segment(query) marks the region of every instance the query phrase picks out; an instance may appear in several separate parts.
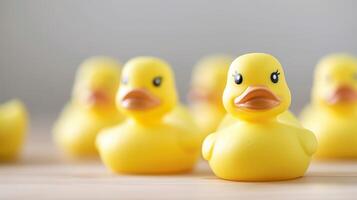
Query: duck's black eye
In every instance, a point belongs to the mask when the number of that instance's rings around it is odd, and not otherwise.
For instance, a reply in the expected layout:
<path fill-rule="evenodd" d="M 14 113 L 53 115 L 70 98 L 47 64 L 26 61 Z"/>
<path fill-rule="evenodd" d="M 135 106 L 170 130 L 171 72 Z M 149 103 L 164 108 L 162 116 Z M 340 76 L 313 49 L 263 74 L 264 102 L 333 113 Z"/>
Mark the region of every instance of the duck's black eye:
<path fill-rule="evenodd" d="M 275 72 L 273 72 L 270 77 L 271 81 L 274 83 L 278 83 L 279 79 L 279 76 L 281 74 L 277 71 Z"/>
<path fill-rule="evenodd" d="M 128 78 L 127 77 L 123 77 L 121 81 L 121 83 L 125 85 L 126 84 L 128 83 Z"/>
<path fill-rule="evenodd" d="M 161 85 L 162 81 L 162 77 L 158 76 L 160 77 L 155 77 L 152 82 L 155 87 L 159 87 Z"/>
<path fill-rule="evenodd" d="M 234 78 L 235 83 L 237 84 L 241 84 L 243 81 L 243 76 L 239 73 L 235 72 L 233 76 Z"/>

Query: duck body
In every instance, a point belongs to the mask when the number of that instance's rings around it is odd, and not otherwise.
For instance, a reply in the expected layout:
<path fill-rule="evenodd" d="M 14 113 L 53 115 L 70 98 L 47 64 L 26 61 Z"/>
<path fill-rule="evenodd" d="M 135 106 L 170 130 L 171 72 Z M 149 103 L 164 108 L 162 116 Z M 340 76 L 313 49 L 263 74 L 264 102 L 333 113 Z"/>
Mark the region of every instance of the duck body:
<path fill-rule="evenodd" d="M 0 161 L 7 161 L 16 159 L 18 155 L 22 148 L 26 135 L 27 126 L 28 122 L 26 109 L 22 102 L 16 100 L 12 100 L 0 106 Z"/>
<path fill-rule="evenodd" d="M 225 110 L 224 109 L 217 106 L 212 105 L 208 103 L 199 103 L 201 104 L 192 105 L 191 108 L 194 117 L 198 126 L 202 133 L 203 138 L 208 135 L 208 134 L 213 132 L 216 131 L 219 126 L 221 121 L 224 120 L 226 115 L 227 115 Z"/>
<path fill-rule="evenodd" d="M 175 124 L 179 126 L 183 126 L 192 130 L 195 134 L 195 135 L 199 135 L 200 130 L 194 118 L 191 114 L 190 110 L 183 104 L 179 103 L 171 112 L 170 111 L 166 117 L 165 115 L 165 121 L 169 123 Z"/>
<path fill-rule="evenodd" d="M 303 176 L 310 163 L 311 154 L 314 152 L 315 144 L 306 145 L 304 137 L 310 137 L 313 141 L 313 135 L 308 131 L 303 131 L 296 127 L 275 121 L 262 123 L 238 122 L 225 129 L 218 132 L 214 136 L 214 146 L 210 153 L 205 156 L 209 158 L 209 163 L 214 173 L 221 178 L 229 180 L 248 181 L 267 181 L 291 179 Z M 209 144 L 204 144 L 204 148 L 210 146 Z"/>
<path fill-rule="evenodd" d="M 55 141 L 60 148 L 68 155 L 73 158 L 80 157 L 92 157 L 97 155 L 97 151 L 95 145 L 95 140 L 98 132 L 105 128 L 116 125 L 123 120 L 123 116 L 116 112 L 97 112 L 82 107 L 78 105 L 70 104 L 72 105 L 67 105 L 56 124 L 53 131 Z"/>
<path fill-rule="evenodd" d="M 357 117 L 357 113 L 352 110 L 347 114 L 341 113 L 332 112 L 328 110 L 320 108 L 320 109 L 311 106 L 306 108 L 302 115 L 302 122 L 303 126 L 315 133 L 316 136 L 319 142 L 319 147 L 315 155 L 316 158 L 321 159 L 357 159 L 357 125 L 356 121 Z"/>
<path fill-rule="evenodd" d="M 171 123 L 163 123 L 149 126 L 140 124 L 133 121 L 129 121 L 113 128 L 108 129 L 102 132 L 98 138 L 97 142 L 100 147 L 101 157 L 106 166 L 107 166 L 113 171 L 117 173 L 148 174 L 156 174 L 177 173 L 189 171 L 192 169 L 197 160 L 198 154 L 199 156 L 197 149 L 198 143 L 194 144 L 197 138 L 189 138 L 196 134 L 184 128 L 179 128 Z"/>

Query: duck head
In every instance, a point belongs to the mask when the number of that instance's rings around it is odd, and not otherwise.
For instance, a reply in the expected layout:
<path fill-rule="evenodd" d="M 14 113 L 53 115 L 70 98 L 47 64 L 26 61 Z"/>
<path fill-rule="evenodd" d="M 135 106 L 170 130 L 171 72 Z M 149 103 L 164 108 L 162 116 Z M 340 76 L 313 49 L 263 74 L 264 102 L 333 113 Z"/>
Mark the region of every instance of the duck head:
<path fill-rule="evenodd" d="M 333 54 L 335 55 L 330 55 L 324 58 L 318 63 L 315 73 L 313 88 L 312 92 L 313 102 L 318 105 L 322 106 L 326 108 L 334 109 L 345 108 L 349 109 L 349 108 L 357 106 L 357 60 L 355 57 L 345 54 Z"/>
<path fill-rule="evenodd" d="M 121 64 L 114 59 L 107 57 L 93 57 L 86 60 L 81 64 L 76 76 L 76 78 L 73 93 L 73 98 L 76 103 L 85 107 L 97 110 L 110 109 L 115 108 L 115 100 L 116 92 L 118 89 L 120 81 L 120 74 Z"/>
<path fill-rule="evenodd" d="M 261 120 L 270 120 L 289 108 L 291 101 L 291 94 L 286 82 L 284 72 L 281 65 L 278 60 L 269 54 L 259 53 L 249 53 L 241 56 L 234 60 L 231 65 L 228 72 L 227 81 L 223 96 L 223 103 L 226 110 L 234 116 L 241 119 L 254 121 Z"/>
<path fill-rule="evenodd" d="M 194 68 L 193 75 L 191 83 L 191 87 L 188 98 L 191 104 L 202 103 L 206 103 L 215 105 L 223 108 L 222 101 L 222 96 L 225 85 L 226 76 L 229 66 L 233 60 L 230 56 L 224 55 L 214 55 L 202 59 L 196 64 Z"/>
<path fill-rule="evenodd" d="M 167 113 L 174 108 L 177 103 L 177 96 L 173 72 L 169 64 L 162 60 L 154 57 L 137 57 L 128 61 L 124 66 L 121 81 L 121 86 L 118 92 L 116 101 L 119 108 L 125 114 L 132 117 L 135 120 L 144 123 L 149 123 L 154 121 L 158 121 Z"/>

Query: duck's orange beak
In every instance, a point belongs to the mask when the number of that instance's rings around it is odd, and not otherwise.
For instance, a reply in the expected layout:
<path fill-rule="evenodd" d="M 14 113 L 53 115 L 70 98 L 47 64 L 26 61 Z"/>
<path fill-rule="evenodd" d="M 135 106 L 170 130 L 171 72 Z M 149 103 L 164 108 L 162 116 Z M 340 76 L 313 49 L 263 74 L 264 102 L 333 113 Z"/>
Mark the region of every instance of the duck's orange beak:
<path fill-rule="evenodd" d="M 216 93 L 209 91 L 202 90 L 197 88 L 193 88 L 189 91 L 188 96 L 188 100 L 191 102 L 212 102 L 216 101 L 220 99 L 220 97 L 218 93 Z"/>
<path fill-rule="evenodd" d="M 266 87 L 260 86 L 250 86 L 239 96 L 234 99 L 234 103 L 236 107 L 241 108 L 253 110 L 265 110 L 273 108 L 279 105 L 281 101 L 280 100 L 273 92 Z"/>
<path fill-rule="evenodd" d="M 353 88 L 349 86 L 344 85 L 339 87 L 338 87 L 327 100 L 329 104 L 345 103 L 349 103 L 357 101 L 357 93 Z"/>
<path fill-rule="evenodd" d="M 86 99 L 90 104 L 99 104 L 103 105 L 108 103 L 110 100 L 107 94 L 103 90 L 97 89 L 96 90 L 92 90 L 88 92 Z"/>
<path fill-rule="evenodd" d="M 147 90 L 143 89 L 134 89 L 125 94 L 121 101 L 121 105 L 125 108 L 131 110 L 145 110 L 153 108 L 159 105 L 160 105 L 160 100 L 156 97 L 149 93 Z"/>

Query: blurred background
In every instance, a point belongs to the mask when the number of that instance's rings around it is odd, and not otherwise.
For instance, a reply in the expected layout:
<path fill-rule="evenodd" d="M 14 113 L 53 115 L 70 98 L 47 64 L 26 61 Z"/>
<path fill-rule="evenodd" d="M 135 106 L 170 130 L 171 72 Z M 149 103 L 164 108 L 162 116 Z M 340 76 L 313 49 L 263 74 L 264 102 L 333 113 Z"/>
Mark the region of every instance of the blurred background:
<path fill-rule="evenodd" d="M 253 0 L 247 1 L 220 1 L 210 2 L 202 0 L 188 1 L 168 1 L 162 0 L 140 1 L 132 0 L 100 1 L 80 0 L 76 1 L 68 0 L 49 1 L 45 0 L 1 0 L 0 5 L 0 102 L 16 97 L 21 99 L 28 105 L 33 117 L 54 117 L 70 97 L 75 71 L 82 60 L 93 55 L 106 55 L 116 57 L 123 63 L 132 57 L 139 55 L 149 55 L 161 57 L 171 63 L 176 73 L 177 84 L 182 100 L 186 99 L 192 67 L 199 58 L 208 54 L 227 53 L 236 57 L 247 52 L 266 52 L 278 57 L 285 69 L 289 85 L 293 95 L 292 110 L 297 113 L 308 102 L 314 66 L 320 57 L 333 52 L 349 52 L 357 55 L 357 1 L 321 0 L 311 1 L 307 0 L 293 1 L 278 0 L 274 1 Z"/>

